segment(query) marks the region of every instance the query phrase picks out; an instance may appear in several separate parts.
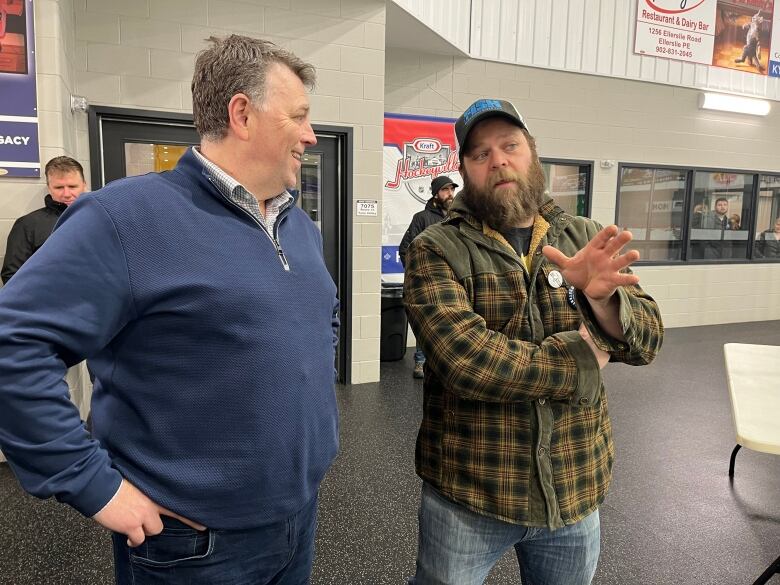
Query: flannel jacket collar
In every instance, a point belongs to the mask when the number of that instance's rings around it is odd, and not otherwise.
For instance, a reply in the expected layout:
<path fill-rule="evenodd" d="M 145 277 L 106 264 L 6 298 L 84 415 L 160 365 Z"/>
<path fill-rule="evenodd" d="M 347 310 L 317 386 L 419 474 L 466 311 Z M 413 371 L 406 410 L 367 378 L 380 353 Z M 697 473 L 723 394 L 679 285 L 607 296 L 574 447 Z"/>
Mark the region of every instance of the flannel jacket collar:
<path fill-rule="evenodd" d="M 464 201 L 459 194 L 453 202 L 448 216 L 443 223 L 458 226 L 461 233 L 465 236 L 497 252 L 514 258 L 518 258 L 517 254 L 502 234 L 479 219 Z M 535 250 L 546 244 L 554 245 L 559 236 L 571 221 L 571 217 L 553 202 L 555 201 L 546 193 L 543 202 L 535 219 L 529 251 L 529 257 L 533 259 Z M 524 266 L 530 273 L 531 269 L 530 262 Z"/>

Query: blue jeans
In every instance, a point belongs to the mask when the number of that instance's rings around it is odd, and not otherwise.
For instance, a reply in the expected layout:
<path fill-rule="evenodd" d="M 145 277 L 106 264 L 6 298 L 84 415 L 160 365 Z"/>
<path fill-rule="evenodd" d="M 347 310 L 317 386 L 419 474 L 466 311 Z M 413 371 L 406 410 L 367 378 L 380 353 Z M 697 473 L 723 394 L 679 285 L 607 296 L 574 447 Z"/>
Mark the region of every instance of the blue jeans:
<path fill-rule="evenodd" d="M 529 527 L 508 523 L 475 513 L 443 497 L 428 484 L 424 482 L 419 515 L 419 539 L 416 575 L 409 584 L 424 585 L 481 585 L 494 565 L 510 547 L 514 547 L 518 561 L 523 585 L 589 585 L 596 569 L 600 548 L 600 527 L 598 510 L 592 513 L 578 523 L 551 531 L 547 528 Z"/>
<path fill-rule="evenodd" d="M 422 350 L 419 345 L 416 345 L 416 350 L 414 354 L 414 360 L 415 364 L 420 363 L 424 363 L 426 359 L 424 354 Z"/>
<path fill-rule="evenodd" d="M 199 532 L 171 517 L 163 517 L 164 528 L 161 534 L 149 537 L 138 547 L 132 548 L 127 546 L 125 534 L 113 534 L 116 585 L 308 585 L 313 561 L 316 526 L 317 496 L 300 511 L 283 521 L 250 529 L 227 531 L 209 529 Z"/>

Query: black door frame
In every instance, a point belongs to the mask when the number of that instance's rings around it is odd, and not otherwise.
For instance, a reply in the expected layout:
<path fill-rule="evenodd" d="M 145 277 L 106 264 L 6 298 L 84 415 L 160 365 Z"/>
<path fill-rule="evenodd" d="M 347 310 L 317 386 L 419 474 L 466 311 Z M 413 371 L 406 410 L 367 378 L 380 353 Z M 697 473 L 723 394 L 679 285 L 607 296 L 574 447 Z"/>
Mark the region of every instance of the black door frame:
<path fill-rule="evenodd" d="M 340 310 L 341 321 L 338 360 L 339 382 L 349 384 L 352 380 L 352 295 L 353 193 L 353 127 L 312 124 L 313 130 L 317 133 L 334 135 L 339 138 L 340 150 L 338 163 L 340 199 L 338 201 L 339 274 L 337 283 L 341 305 Z M 88 126 L 91 188 L 95 190 L 103 186 L 104 166 L 102 147 L 102 122 L 104 118 L 120 121 L 155 124 L 193 125 L 193 118 L 192 114 L 91 105 L 88 109 Z"/>

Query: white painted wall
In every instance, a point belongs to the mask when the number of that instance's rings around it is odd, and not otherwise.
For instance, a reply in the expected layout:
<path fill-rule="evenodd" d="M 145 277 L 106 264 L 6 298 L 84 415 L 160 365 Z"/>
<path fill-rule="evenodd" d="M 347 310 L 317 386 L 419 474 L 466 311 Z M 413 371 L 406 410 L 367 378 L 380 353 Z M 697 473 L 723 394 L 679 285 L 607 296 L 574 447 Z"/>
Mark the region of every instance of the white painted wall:
<path fill-rule="evenodd" d="M 471 7 L 471 0 L 392 0 L 396 4 L 457 47 L 464 53 L 468 54 L 470 49 Z"/>
<path fill-rule="evenodd" d="M 463 58 L 425 54 L 389 47 L 386 53 L 385 107 L 388 112 L 451 117 L 458 117 L 467 106 L 480 97 L 497 97 L 511 100 L 523 114 L 537 140 L 540 157 L 595 160 L 592 217 L 605 224 L 615 222 L 617 167 L 607 170 L 599 168 L 598 161 L 606 159 L 629 163 L 652 163 L 666 165 L 688 165 L 780 173 L 780 151 L 776 146 L 780 130 L 780 112 L 777 107 L 766 119 L 723 113 L 706 113 L 698 109 L 698 90 L 644 82 L 595 76 Z M 668 327 L 776 319 L 780 319 L 780 264 L 744 264 L 723 266 L 686 266 L 640 267 L 636 269 L 646 289 L 657 298 Z"/>

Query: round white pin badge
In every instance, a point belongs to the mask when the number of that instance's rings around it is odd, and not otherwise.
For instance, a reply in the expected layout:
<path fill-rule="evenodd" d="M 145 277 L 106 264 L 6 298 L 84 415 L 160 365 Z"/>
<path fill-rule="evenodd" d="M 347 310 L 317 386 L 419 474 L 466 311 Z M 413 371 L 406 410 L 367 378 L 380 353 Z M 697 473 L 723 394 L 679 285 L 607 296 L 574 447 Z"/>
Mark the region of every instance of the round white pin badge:
<path fill-rule="evenodd" d="M 552 270 L 548 275 L 548 282 L 552 288 L 559 288 L 563 283 L 563 278 L 560 272 L 556 270 Z"/>

